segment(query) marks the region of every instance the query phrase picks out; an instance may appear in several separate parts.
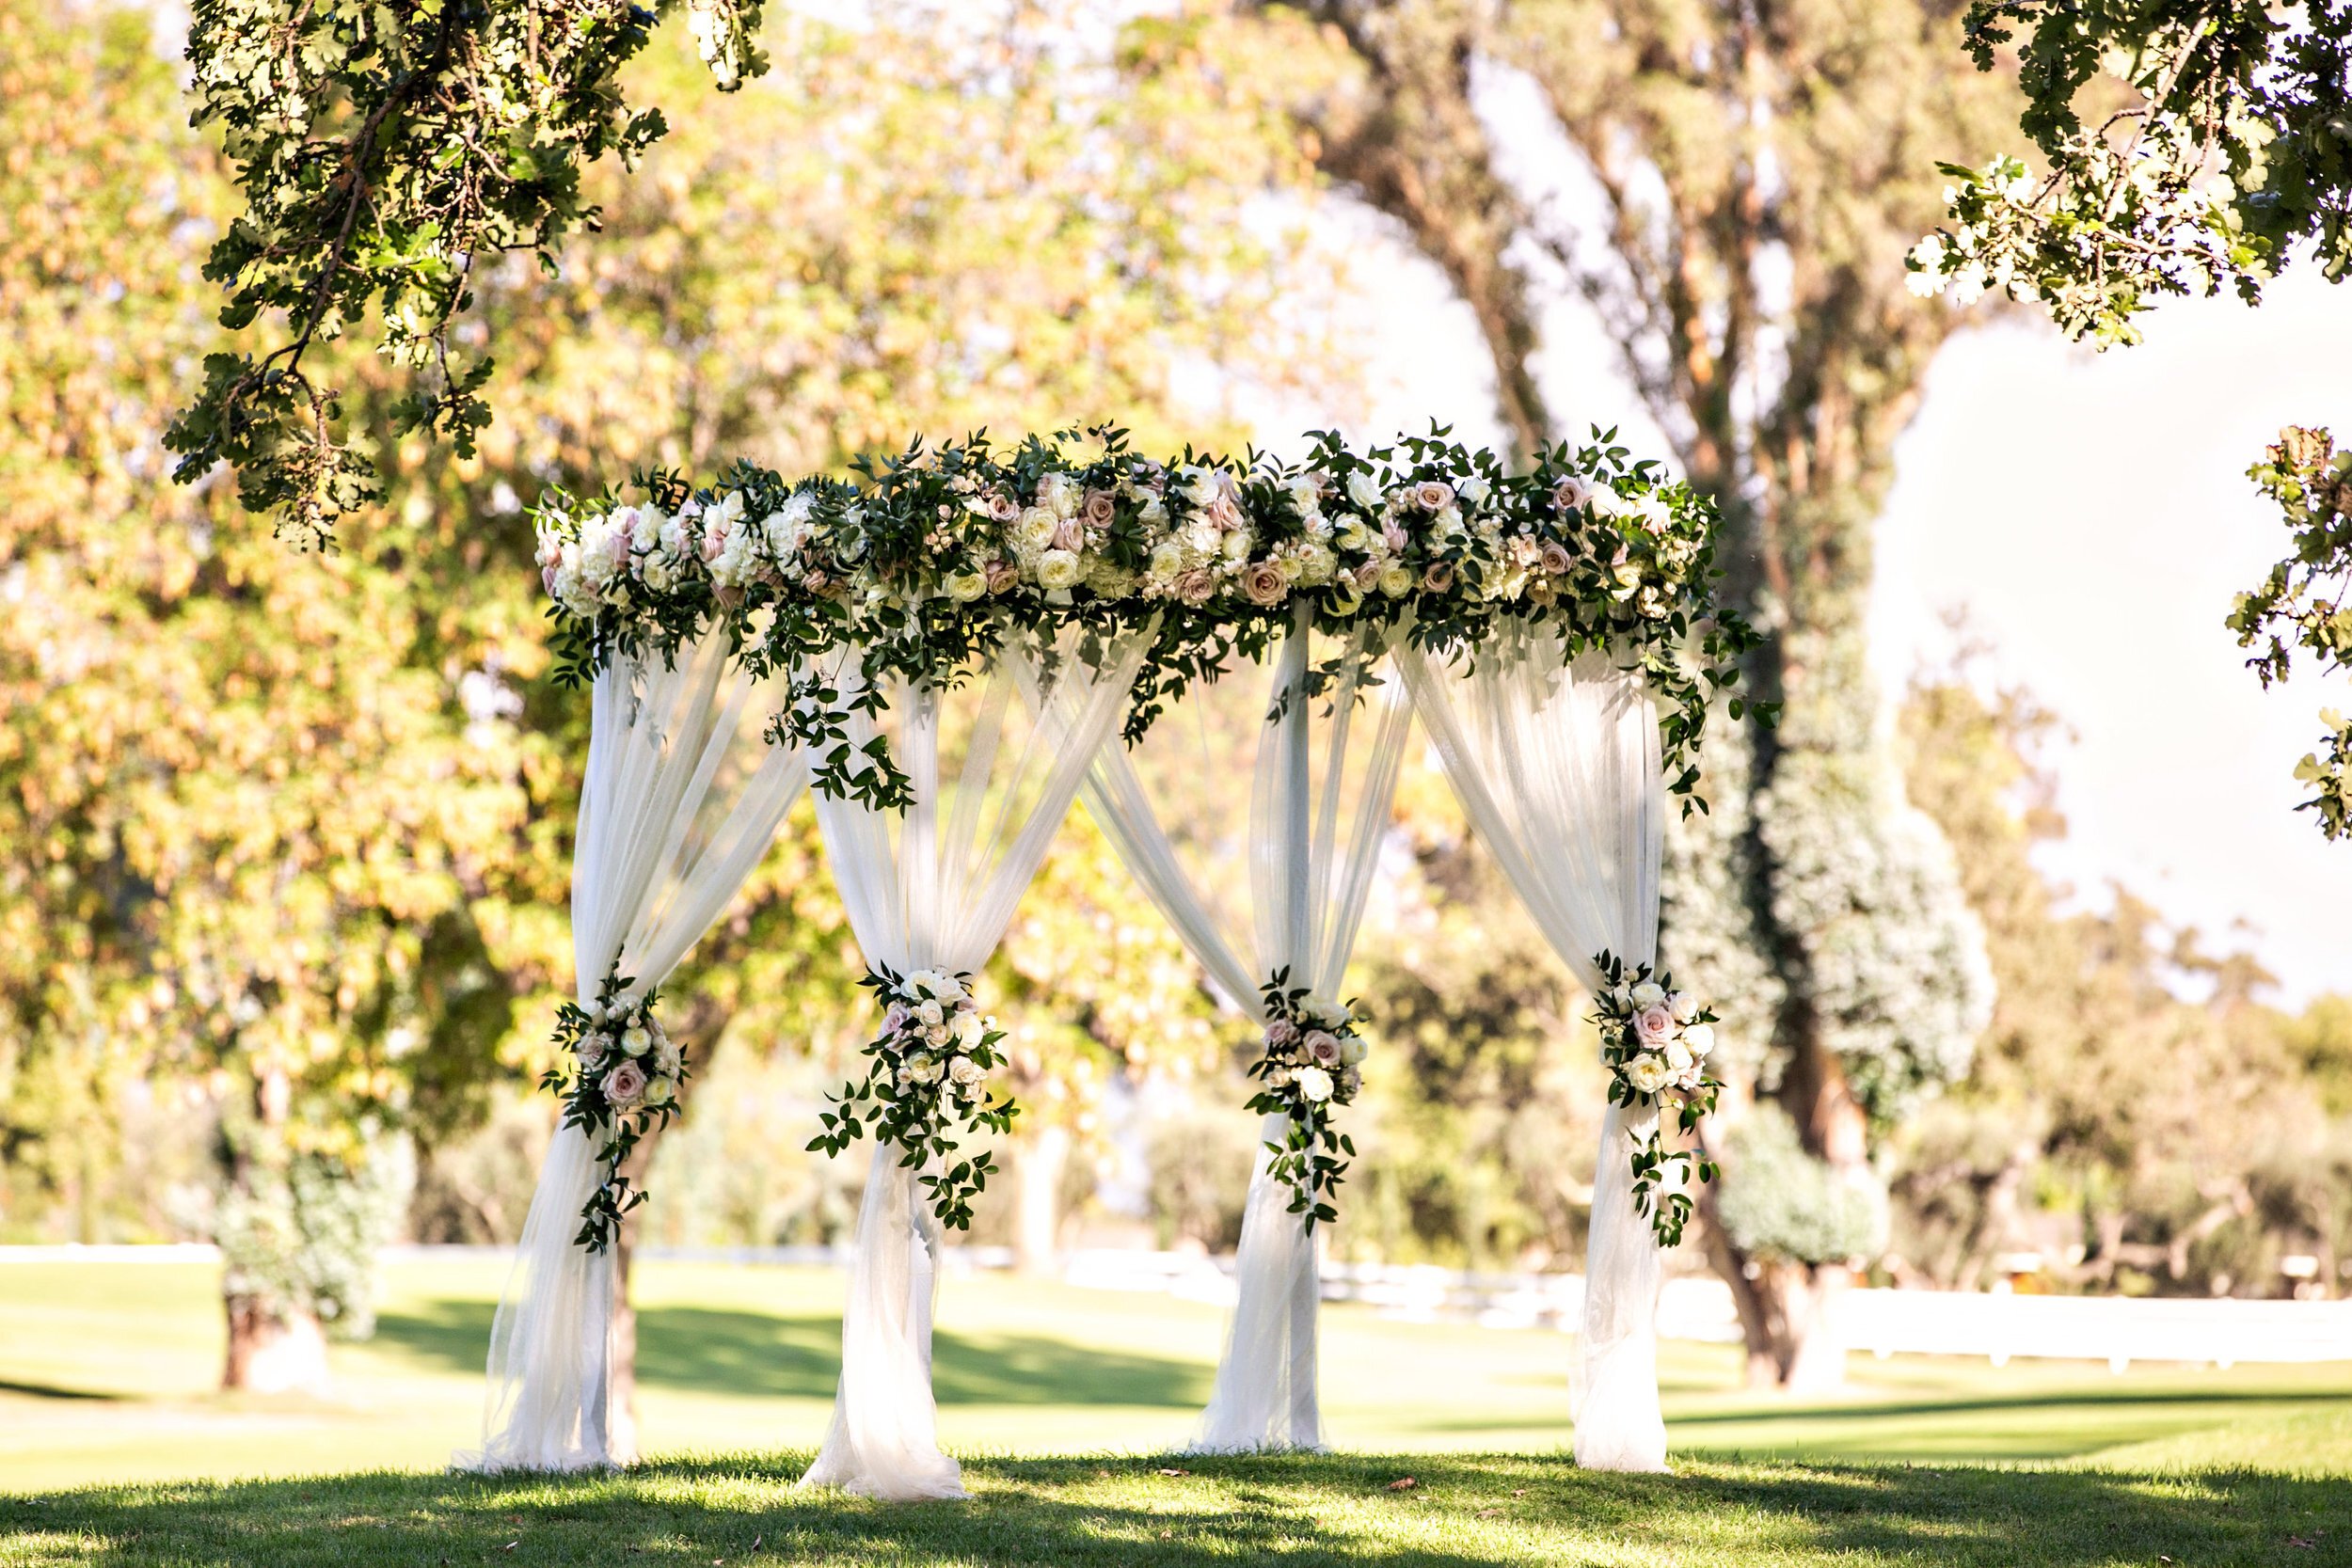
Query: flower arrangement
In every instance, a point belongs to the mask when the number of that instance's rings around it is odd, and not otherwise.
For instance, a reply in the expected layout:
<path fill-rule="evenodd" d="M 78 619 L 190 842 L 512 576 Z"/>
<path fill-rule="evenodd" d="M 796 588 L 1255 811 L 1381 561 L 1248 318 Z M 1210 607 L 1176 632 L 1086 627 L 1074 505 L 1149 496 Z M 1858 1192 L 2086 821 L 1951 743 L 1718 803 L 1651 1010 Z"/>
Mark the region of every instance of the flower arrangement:
<path fill-rule="evenodd" d="M 1153 640 L 1132 695 L 1124 734 L 1133 742 L 1190 681 L 1210 678 L 1233 651 L 1256 657 L 1306 604 L 1317 631 L 1344 632 L 1370 620 L 1438 653 L 1470 650 L 1512 621 L 1541 617 L 1565 628 L 1568 657 L 1604 647 L 1643 667 L 1658 704 L 1671 787 L 1687 796 L 1710 696 L 1734 683 L 1754 632 L 1711 604 L 1717 516 L 1708 501 L 1600 434 L 1584 449 L 1553 448 L 1526 474 L 1506 474 L 1496 456 L 1433 435 L 1359 453 L 1324 433 L 1301 465 L 1197 453 L 1159 461 L 1130 451 L 1124 432 L 1105 429 L 1029 438 L 1008 451 L 978 436 L 854 465 L 854 479 L 790 479 L 744 464 L 702 487 L 665 470 L 640 477 L 629 499 L 547 494 L 536 514 L 543 576 L 558 624 L 560 673 L 580 680 L 619 652 L 668 651 L 723 623 L 755 673 L 788 677 L 791 698 L 769 733 L 805 745 L 818 791 L 903 808 L 912 786 L 886 752 L 848 743 L 848 713 L 879 710 L 889 676 L 952 686 L 1007 635 L 1145 630 Z M 1311 697 L 1337 672 L 1327 666 L 1312 678 Z"/>
<path fill-rule="evenodd" d="M 1603 1061 L 1611 1071 L 1610 1102 L 1637 1110 L 1657 1109 L 1661 1125 L 1638 1143 L 1631 1157 L 1635 1210 L 1650 1217 L 1653 1232 L 1661 1246 L 1677 1245 L 1694 1206 L 1689 1189 L 1692 1181 L 1713 1180 L 1718 1169 L 1703 1151 L 1665 1149 L 1661 1138 L 1666 1109 L 1673 1108 L 1679 1130 L 1692 1133 L 1714 1105 L 1722 1083 L 1708 1074 L 1706 1060 L 1714 1048 L 1715 1012 L 1672 987 L 1671 977 L 1645 963 L 1629 968 L 1606 950 L 1594 959 L 1604 980 L 1590 1018 L 1599 1028 Z"/>
<path fill-rule="evenodd" d="M 932 1212 L 947 1228 L 969 1228 L 972 1203 L 996 1167 L 989 1150 L 949 1162 L 958 1150 L 950 1132 L 1008 1132 L 1019 1109 L 1010 1099 L 990 1100 L 986 1075 L 1006 1060 L 997 1049 L 1004 1037 L 994 1019 L 981 1014 L 970 990 L 971 976 L 920 969 L 902 977 L 881 966 L 862 979 L 885 1006 L 881 1031 L 863 1052 L 870 1059 L 865 1074 L 830 1098 L 836 1108 L 820 1114 L 825 1131 L 805 1147 L 836 1156 L 868 1131 L 900 1148 L 907 1168 L 939 1161 L 942 1167 L 916 1178 L 930 1193 Z"/>
<path fill-rule="evenodd" d="M 601 1180 L 582 1211 L 583 1225 L 575 1242 L 592 1252 L 604 1252 L 614 1241 L 623 1216 L 647 1198 L 620 1170 L 645 1132 L 678 1114 L 677 1092 L 689 1074 L 683 1050 L 667 1036 L 655 1013 L 656 991 L 631 1001 L 623 1000 L 633 982 L 616 972 L 602 980 L 596 1002 L 586 1009 L 567 1002 L 559 1007 L 555 1042 L 562 1055 L 541 1081 L 564 1099 L 563 1125 L 605 1136 L 597 1153 Z"/>
<path fill-rule="evenodd" d="M 1260 1085 L 1247 1107 L 1255 1114 L 1286 1114 L 1288 1132 L 1282 1144 L 1269 1143 L 1269 1176 L 1292 1188 L 1289 1212 L 1299 1213 L 1310 1235 L 1317 1223 L 1334 1220 L 1338 1213 L 1330 1199 L 1344 1178 L 1347 1163 L 1339 1156 L 1356 1154 L 1351 1139 L 1333 1127 L 1333 1109 L 1352 1102 L 1360 1088 L 1367 1042 L 1358 1031 L 1352 1006 L 1313 996 L 1306 987 L 1288 987 L 1289 969 L 1278 970 L 1263 990 L 1266 1023 L 1263 1052 L 1248 1071 Z"/>

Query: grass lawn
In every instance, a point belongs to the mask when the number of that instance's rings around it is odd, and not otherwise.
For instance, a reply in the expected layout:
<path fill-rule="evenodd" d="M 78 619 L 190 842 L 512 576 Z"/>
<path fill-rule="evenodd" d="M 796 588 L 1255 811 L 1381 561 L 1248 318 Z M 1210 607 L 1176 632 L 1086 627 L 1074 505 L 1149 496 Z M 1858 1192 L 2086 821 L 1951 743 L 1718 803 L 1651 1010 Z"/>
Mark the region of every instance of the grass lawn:
<path fill-rule="evenodd" d="M 501 1265 L 435 1260 L 393 1267 L 378 1338 L 337 1350 L 334 1401 L 226 1399 L 212 1391 L 222 1346 L 214 1271 L 199 1264 L 0 1264 L 0 1564 L 628 1562 L 960 1562 L 1854 1563 L 2352 1562 L 2352 1365 L 2221 1371 L 1855 1357 L 1851 1395 L 1803 1406 L 1741 1392 L 1729 1348 L 1668 1345 L 1663 1378 L 1678 1475 L 1670 1479 L 1582 1476 L 1563 1458 L 1571 1339 L 1554 1333 L 1394 1322 L 1351 1307 L 1327 1310 L 1323 1360 L 1327 1426 L 1343 1454 L 1312 1459 L 1171 1462 L 1149 1456 L 1184 1438 L 1207 1391 L 1222 1315 L 1198 1304 L 982 1276 L 950 1278 L 942 1294 L 937 1376 L 944 1444 L 966 1459 L 977 1503 L 893 1508 L 788 1490 L 825 1421 L 834 1375 L 840 1276 L 821 1271 L 669 1264 L 642 1271 L 641 1428 L 655 1463 L 621 1478 L 494 1481 L 434 1473 L 478 1434 L 484 1348 Z"/>

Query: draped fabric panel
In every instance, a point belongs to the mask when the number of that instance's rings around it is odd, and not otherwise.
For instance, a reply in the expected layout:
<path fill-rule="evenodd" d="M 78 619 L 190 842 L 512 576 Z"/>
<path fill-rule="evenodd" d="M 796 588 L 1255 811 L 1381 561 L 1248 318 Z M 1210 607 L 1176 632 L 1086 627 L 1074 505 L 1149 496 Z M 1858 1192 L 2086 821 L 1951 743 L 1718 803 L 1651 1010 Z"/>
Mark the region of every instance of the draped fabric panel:
<path fill-rule="evenodd" d="M 1385 834 L 1411 712 L 1394 684 L 1366 687 L 1360 667 L 1361 633 L 1347 650 L 1342 678 L 1320 699 L 1304 695 L 1311 642 L 1303 614 L 1282 642 L 1273 662 L 1269 712 L 1258 736 L 1248 839 L 1254 971 L 1239 958 L 1240 943 L 1178 859 L 1128 756 L 1110 747 L 1098 758 L 1087 788 L 1087 803 L 1122 860 L 1220 990 L 1255 1013 L 1261 987 L 1279 969 L 1324 997 L 1338 998 Z M 1261 1153 L 1248 1193 L 1237 1262 L 1237 1301 L 1213 1394 L 1193 1446 L 1195 1452 L 1322 1448 L 1316 1383 L 1319 1283 L 1315 1246 L 1288 1205 L 1289 1189 L 1267 1176 L 1268 1154 Z M 1260 1142 L 1279 1144 L 1288 1134 L 1285 1117 L 1265 1117 Z"/>
<path fill-rule="evenodd" d="M 1498 861 L 1549 943 L 1588 990 L 1602 983 L 1592 959 L 1604 949 L 1629 963 L 1656 962 L 1665 800 L 1656 716 L 1638 671 L 1621 671 L 1602 653 L 1586 653 L 1570 661 L 1555 630 L 1524 623 L 1478 651 L 1474 667 L 1405 648 L 1397 656 L 1409 691 L 1475 832 Z M 1655 1130 L 1656 1117 L 1612 1105 L 1605 1114 L 1597 1165 L 1575 1412 L 1575 1453 L 1580 1465 L 1598 1469 L 1664 1471 L 1666 1442 L 1657 1390 L 1655 1313 L 1662 1257 L 1646 1222 L 1633 1208 L 1629 1162 L 1632 1145 Z"/>
<path fill-rule="evenodd" d="M 851 715 L 849 740 L 856 748 L 886 733 L 894 761 L 912 780 L 914 803 L 902 814 L 819 792 L 814 797 L 820 828 L 853 933 L 867 962 L 897 971 L 978 972 L 997 947 L 1096 753 L 1116 728 L 1152 637 L 1149 627 L 1103 639 L 1092 633 L 1065 633 L 1057 643 L 1012 633 L 967 684 L 951 689 L 894 682 L 882 717 Z M 894 1146 L 877 1145 L 860 1210 L 843 1326 L 843 1361 L 833 1418 L 819 1456 L 799 1483 L 899 1500 L 964 1497 L 959 1465 L 938 1449 L 930 1369 L 932 1308 L 942 1236 L 914 1177 Z M 858 677 L 851 667 L 835 683 L 849 696 Z"/>
<path fill-rule="evenodd" d="M 590 751 L 578 817 L 572 904 L 577 997 L 586 1007 L 612 969 L 631 977 L 630 999 L 660 985 L 724 911 L 764 855 L 808 775 L 798 748 L 771 748 L 760 734 L 775 694 L 732 663 L 730 641 L 721 630 L 664 658 L 617 658 L 594 682 Z M 483 1449 L 455 1456 L 460 1468 L 570 1470 L 633 1462 L 637 1449 L 627 1410 L 612 1403 L 611 1383 L 614 1259 L 576 1244 L 583 1207 L 606 1173 L 588 1133 L 565 1127 L 553 1139 L 493 1327 Z"/>

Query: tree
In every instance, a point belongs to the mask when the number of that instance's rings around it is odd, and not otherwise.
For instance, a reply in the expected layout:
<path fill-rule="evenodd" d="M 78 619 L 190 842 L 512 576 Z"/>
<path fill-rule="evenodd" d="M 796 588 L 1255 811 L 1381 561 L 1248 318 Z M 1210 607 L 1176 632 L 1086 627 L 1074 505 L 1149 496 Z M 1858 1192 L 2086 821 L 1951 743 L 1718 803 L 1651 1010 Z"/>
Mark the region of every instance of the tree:
<path fill-rule="evenodd" d="M 1891 444 L 1915 407 L 1920 375 L 1957 318 L 1907 300 L 1900 257 L 1936 205 L 1927 151 L 2015 118 L 2009 84 L 1973 76 L 1949 52 L 1950 13 L 1938 4 L 1677 7 L 1634 0 L 1525 0 L 1501 8 L 1438 0 L 1331 0 L 1306 8 L 1342 52 L 1328 86 L 1296 101 L 1327 170 L 1395 219 L 1469 299 L 1497 368 L 1500 408 L 1522 445 L 1559 436 L 1532 372 L 1546 277 L 1588 299 L 1692 483 L 1715 499 L 1726 518 L 1729 601 L 1768 635 L 1750 670 L 1749 693 L 1781 708 L 1778 727 L 1726 725 L 1707 757 L 1708 813 L 1672 840 L 1666 956 L 1678 980 L 1735 1006 L 1724 1037 L 1736 1080 L 1709 1142 L 1725 1146 L 1727 1191 L 1742 1180 L 1728 1128 L 1760 1096 L 1791 1117 L 1804 1158 L 1831 1165 L 1838 1188 L 1869 1191 L 1869 1137 L 1964 1068 L 1991 999 L 1980 938 L 1934 827 L 1910 807 L 1879 725 L 1862 642 L 1871 522 L 1891 479 Z M 1715 1261 L 1740 1303 L 1755 1377 L 1782 1384 L 1836 1372 L 1838 1357 L 1804 1354 L 1820 1294 L 1843 1278 L 1845 1259 L 1768 1257 L 1722 1222 L 1708 1227 Z M 1579 233 L 1503 176 L 1477 86 L 1506 68 L 1533 91 L 1568 144 L 1597 233 Z"/>
<path fill-rule="evenodd" d="M 285 551 L 216 484 L 174 491 L 152 441 L 181 367 L 219 345 L 193 274 L 232 202 L 203 138 L 171 132 L 173 85 L 142 16 L 0 21 L 12 155 L 0 168 L 0 292 L 14 328 L 0 351 L 11 420 L 0 436 L 0 579 L 11 610 L 0 630 L 0 831 L 38 850 L 1 874 L 0 1075 L 40 1091 L 6 1101 L 8 1159 L 64 1192 L 100 1157 L 109 1081 L 143 1073 L 215 1085 L 225 1131 L 221 1221 L 248 1245 L 231 1286 L 255 1337 L 297 1333 L 314 1311 L 364 1317 L 348 1258 L 368 1250 L 352 1209 L 384 1139 L 418 1138 L 425 1162 L 473 1125 L 491 1087 L 532 1076 L 570 961 L 564 910 L 586 705 L 549 680 L 527 502 L 548 482 L 590 489 L 643 464 L 712 468 L 738 452 L 820 470 L 917 432 L 1125 415 L 1159 444 L 1232 436 L 1227 415 L 1180 401 L 1173 368 L 1187 357 L 1261 380 L 1324 373 L 1323 345 L 1265 311 L 1279 275 L 1246 211 L 1260 191 L 1304 175 L 1271 107 L 1219 82 L 1203 64 L 1210 22 L 1159 24 L 1107 61 L 1062 62 L 1051 28 L 935 36 L 895 9 L 860 34 L 793 21 L 788 71 L 665 144 L 642 179 L 585 186 L 607 213 L 602 242 L 561 250 L 554 274 L 485 264 L 457 337 L 487 332 L 508 349 L 492 389 L 511 414 L 467 451 L 403 427 L 405 372 L 332 343 L 310 351 L 342 389 L 343 429 L 379 453 L 387 515 L 330 558 Z M 805 816 L 673 987 L 678 1032 L 706 1062 L 726 1037 L 803 1039 L 849 1006 L 850 958 Z M 1134 1018 L 1074 1041 L 1045 1032 L 1039 1070 L 1098 1040 L 1139 1062 L 1162 1048 Z M 1149 919 L 1098 861 L 1099 909 Z M 664 92 L 688 73 L 650 57 L 637 67 Z"/>
<path fill-rule="evenodd" d="M 2324 999 L 2295 1020 L 2253 1001 L 2267 977 L 2246 954 L 2211 955 L 2193 931 L 2168 929 L 2149 905 L 2118 888 L 2109 910 L 2062 911 L 2063 895 L 2034 868 L 2031 851 L 2066 832 L 2039 747 L 2057 721 L 2019 691 L 1982 694 L 1962 668 L 1917 685 L 1901 721 L 1912 791 L 1955 845 L 1972 905 L 1982 913 L 2001 998 L 1967 1081 L 1932 1114 L 1904 1128 L 1894 1148 L 1898 1269 L 1947 1288 L 1982 1288 L 2002 1252 L 2042 1253 L 2054 1281 L 2071 1286 L 2203 1294 L 2265 1291 L 2284 1253 L 2319 1253 L 2331 1278 L 2348 1239 L 2340 1191 L 2346 1105 L 2328 1092 L 2344 1061 L 2343 1000 Z"/>
<path fill-rule="evenodd" d="M 15 856 L 0 884 L 0 919 L 17 938 L 0 983 L 10 1058 L 79 1058 L 95 1072 L 162 1071 L 213 1082 L 222 1113 L 217 1230 L 228 1253 L 229 1379 L 317 1382 L 318 1320 L 366 1331 L 368 1256 L 382 1235 L 410 1114 L 457 1117 L 486 1078 L 512 997 L 482 978 L 481 903 L 505 893 L 523 837 L 525 737 L 509 721 L 504 670 L 531 671 L 536 641 L 481 624 L 443 573 L 405 569 L 415 558 L 460 554 L 448 519 L 405 519 L 342 562 L 290 556 L 213 496 L 172 493 L 152 440 L 181 361 L 211 340 L 191 278 L 194 247 L 225 203 L 213 159 L 194 137 L 165 133 L 176 89 L 141 14 L 47 21 L 14 12 L 0 22 L 10 156 L 0 171 L 0 281 L 12 328 L 2 349 L 11 405 L 0 474 L 0 564 L 11 604 L 0 631 L 0 810 Z M 377 1191 L 354 1208 L 342 1189 Z"/>
<path fill-rule="evenodd" d="M 2162 0 L 2151 5 L 2056 5 L 2047 0 L 1974 0 L 1966 19 L 1967 46 L 1979 70 L 1991 70 L 2013 42 L 2026 100 L 2019 123 L 2044 166 L 2038 175 L 2017 155 L 1998 154 L 1979 169 L 1947 163 L 1948 220 L 1916 245 L 1909 260 L 1917 291 L 1972 295 L 1987 288 L 2039 300 L 2066 336 L 2107 346 L 2140 341 L 2137 316 L 2166 297 L 2232 289 L 2249 304 L 2259 302 L 2264 285 L 2306 250 L 2331 282 L 2352 272 L 2352 7 L 2344 0 Z M 2334 453 L 2328 432 L 2290 427 L 2248 474 L 2280 509 L 2295 548 L 2258 587 L 2238 596 L 2227 622 L 2265 688 L 2288 674 L 2296 651 L 2332 672 L 2352 668 L 2352 622 L 2343 618 L 2344 583 L 2352 569 L 2352 464 Z M 2303 757 L 2295 775 L 2315 791 L 2304 803 L 2330 839 L 2351 831 L 2352 731 L 2333 710 L 2324 713 L 2325 751 Z"/>
<path fill-rule="evenodd" d="M 305 371 L 306 356 L 375 311 L 382 353 L 413 373 L 408 392 L 392 406 L 393 434 L 452 435 L 464 456 L 491 414 L 482 392 L 495 366 L 486 355 L 466 361 L 453 344 L 458 318 L 473 305 L 474 268 L 507 252 L 530 252 L 548 267 L 566 232 L 595 226 L 598 214 L 581 198 L 581 171 L 610 150 L 629 161 L 666 129 L 659 109 L 629 110 L 618 77 L 676 0 L 647 9 L 630 0 L 398 0 L 363 7 L 316 7 L 304 0 L 197 0 L 189 18 L 187 55 L 198 126 L 217 125 L 246 208 L 214 243 L 204 275 L 230 289 L 222 325 L 245 329 L 265 310 L 286 313 L 284 341 L 259 357 L 224 350 L 206 356 L 204 384 L 167 436 L 183 483 L 204 478 L 222 460 L 236 466 L 245 504 L 272 511 L 306 543 L 327 545 L 339 518 L 381 496 L 380 478 L 366 450 L 341 436 L 338 388 Z M 688 0 L 691 32 L 720 87 L 730 91 L 766 67 L 754 43 L 761 0 Z"/>

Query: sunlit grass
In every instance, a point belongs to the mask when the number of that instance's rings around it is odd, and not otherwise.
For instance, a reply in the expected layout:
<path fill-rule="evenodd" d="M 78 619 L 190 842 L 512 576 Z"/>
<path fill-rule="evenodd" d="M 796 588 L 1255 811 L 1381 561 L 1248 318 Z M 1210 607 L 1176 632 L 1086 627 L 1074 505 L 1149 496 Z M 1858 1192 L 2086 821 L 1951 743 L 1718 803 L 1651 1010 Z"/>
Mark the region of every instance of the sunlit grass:
<path fill-rule="evenodd" d="M 0 1491 L 188 1477 L 225 1479 L 370 1469 L 435 1470 L 478 1438 L 484 1349 L 503 1267 L 491 1261 L 438 1260 L 393 1265 L 378 1338 L 335 1350 L 336 1397 L 329 1401 L 224 1398 L 215 1393 L 223 1338 L 214 1270 L 195 1264 L 0 1265 Z M 1946 1463 L 1986 1461 L 2145 1465 L 2234 1464 L 2352 1475 L 2352 1368 L 2139 1369 L 2112 1376 L 2103 1367 L 1855 1356 L 1850 1396 L 1800 1403 L 1742 1391 L 1730 1347 L 1670 1344 L 1661 1373 L 1677 1454 Z M 942 1293 L 937 1373 L 943 1442 L 963 1455 L 1142 1454 L 1182 1442 L 1205 1398 L 1223 1323 L 1217 1308 L 1153 1294 L 1087 1291 L 990 1275 L 950 1277 Z M 641 1430 L 653 1455 L 805 1449 L 821 1436 L 835 1376 L 840 1276 L 816 1270 L 651 1263 L 642 1271 Z M 1486 1451 L 1550 1456 L 1566 1446 L 1570 1338 L 1552 1332 L 1400 1322 L 1340 1306 L 1326 1314 L 1323 1391 L 1331 1440 L 1358 1452 Z"/>

